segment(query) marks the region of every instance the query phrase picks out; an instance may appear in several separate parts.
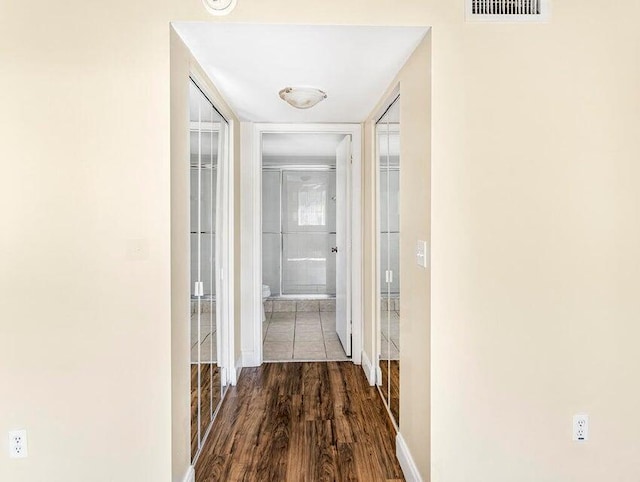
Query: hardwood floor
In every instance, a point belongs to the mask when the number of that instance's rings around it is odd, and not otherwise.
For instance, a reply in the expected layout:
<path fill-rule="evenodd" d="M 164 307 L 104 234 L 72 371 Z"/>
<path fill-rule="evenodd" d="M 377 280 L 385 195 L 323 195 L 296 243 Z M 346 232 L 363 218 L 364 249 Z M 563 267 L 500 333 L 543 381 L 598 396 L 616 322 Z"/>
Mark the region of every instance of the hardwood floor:
<path fill-rule="evenodd" d="M 348 362 L 293 363 L 267 363 L 260 367 L 243 369 L 238 385 L 229 390 L 196 466 L 196 482 L 230 481 L 269 482 L 363 481 L 367 482 L 404 480 L 395 453 L 395 433 L 376 388 L 368 385 L 361 367 Z"/>
<path fill-rule="evenodd" d="M 390 410 L 396 422 L 399 427 L 400 416 L 399 412 L 400 408 L 399 404 L 400 398 L 399 389 L 400 367 L 400 360 L 391 360 L 390 363 Z"/>
<path fill-rule="evenodd" d="M 208 363 L 200 363 L 201 377 L 200 397 L 198 400 L 198 364 L 191 364 L 191 458 L 195 457 L 199 445 L 198 438 L 198 402 L 200 405 L 200 436 L 203 437 L 210 424 L 214 412 L 221 400 L 220 373 L 219 367 L 214 364 Z"/>
<path fill-rule="evenodd" d="M 400 360 L 380 360 L 380 366 L 382 377 L 382 384 L 380 388 L 380 392 L 386 403 L 389 403 L 389 409 L 397 424 L 399 424 L 399 401 L 400 397 L 399 390 L 400 366 Z M 387 388 L 387 383 L 390 383 L 388 390 Z"/>

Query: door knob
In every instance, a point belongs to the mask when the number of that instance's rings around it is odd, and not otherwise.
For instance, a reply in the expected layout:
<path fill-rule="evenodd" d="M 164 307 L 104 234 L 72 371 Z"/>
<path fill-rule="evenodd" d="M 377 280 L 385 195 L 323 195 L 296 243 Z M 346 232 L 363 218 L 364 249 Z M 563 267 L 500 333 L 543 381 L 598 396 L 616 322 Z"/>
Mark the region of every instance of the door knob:
<path fill-rule="evenodd" d="M 332 253 L 337 253 L 338 251 L 338 247 L 336 246 L 337 247 L 332 247 L 331 250 Z"/>

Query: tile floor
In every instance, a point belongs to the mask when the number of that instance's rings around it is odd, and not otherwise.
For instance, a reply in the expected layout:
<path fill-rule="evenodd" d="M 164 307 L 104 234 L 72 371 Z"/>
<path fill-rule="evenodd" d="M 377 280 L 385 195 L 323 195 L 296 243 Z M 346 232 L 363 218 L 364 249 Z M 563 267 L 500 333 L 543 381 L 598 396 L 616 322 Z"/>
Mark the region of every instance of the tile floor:
<path fill-rule="evenodd" d="M 381 351 L 380 355 L 382 359 L 400 360 L 400 344 L 399 340 L 400 322 L 400 315 L 399 311 L 392 311 L 388 312 L 382 309 L 380 317 L 381 323 Z M 387 320 L 387 315 L 390 318 Z"/>
<path fill-rule="evenodd" d="M 335 326 L 335 311 L 319 311 L 319 307 L 314 311 L 275 311 L 271 313 L 267 312 L 265 321 L 263 325 L 263 361 L 281 361 L 294 360 L 317 361 L 332 360 L 330 361 L 348 360 L 336 333 Z"/>
<path fill-rule="evenodd" d="M 217 360 L 216 325 L 216 313 L 201 313 L 200 318 L 201 362 L 213 362 Z M 191 362 L 195 364 L 198 360 L 198 315 L 192 312 L 191 317 Z"/>
<path fill-rule="evenodd" d="M 335 331 L 335 300 L 322 302 L 314 301 L 282 302 L 282 308 L 287 311 L 266 312 L 266 320 L 263 324 L 263 361 L 305 360 L 310 361 L 329 360 L 334 361 L 349 360 Z M 215 313 L 200 313 L 200 351 L 201 361 L 207 362 L 216 361 L 217 357 Z M 196 313 L 191 314 L 191 361 L 198 362 L 198 317 Z M 267 307 L 273 309 L 278 308 L 277 302 Z"/>

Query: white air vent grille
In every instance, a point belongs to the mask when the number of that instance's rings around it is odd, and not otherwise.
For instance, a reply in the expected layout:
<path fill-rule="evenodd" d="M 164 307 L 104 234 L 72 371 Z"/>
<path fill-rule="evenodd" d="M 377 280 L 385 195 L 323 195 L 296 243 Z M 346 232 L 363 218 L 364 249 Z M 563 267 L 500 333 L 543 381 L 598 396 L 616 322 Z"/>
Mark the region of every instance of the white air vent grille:
<path fill-rule="evenodd" d="M 466 17 L 468 21 L 507 22 L 539 22 L 548 20 L 549 14 L 549 7 L 548 0 L 466 0 Z"/>

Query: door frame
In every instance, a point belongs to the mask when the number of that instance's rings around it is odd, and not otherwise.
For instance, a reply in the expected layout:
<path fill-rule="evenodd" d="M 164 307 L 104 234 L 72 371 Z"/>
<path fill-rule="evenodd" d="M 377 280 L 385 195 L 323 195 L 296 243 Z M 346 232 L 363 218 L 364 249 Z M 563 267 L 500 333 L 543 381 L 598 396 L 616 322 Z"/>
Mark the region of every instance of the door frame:
<path fill-rule="evenodd" d="M 375 345 L 374 356 L 374 368 L 375 372 L 374 383 L 379 392 L 382 399 L 385 400 L 381 392 L 382 374 L 380 367 L 380 360 L 382 344 L 381 328 L 382 324 L 381 307 L 382 274 L 381 255 L 381 219 L 380 214 L 381 208 L 380 159 L 380 149 L 377 128 L 378 124 L 382 118 L 395 102 L 399 102 L 401 94 L 399 84 L 397 84 L 382 104 L 374 116 L 375 121 L 371 126 L 374 143 L 373 149 L 374 165 L 373 173 L 374 177 L 375 193 L 374 209 L 375 239 L 376 242 L 374 251 L 375 261 L 375 307 L 373 324 Z M 390 418 L 397 432 L 398 426 L 390 411 L 389 406 L 385 403 L 386 408 Z"/>
<path fill-rule="evenodd" d="M 363 256 L 362 231 L 362 125 L 342 123 L 328 124 L 255 123 L 244 128 L 243 150 L 244 166 L 248 156 L 249 171 L 248 182 L 243 183 L 243 203 L 250 203 L 251 219 L 251 234 L 246 245 L 244 239 L 242 244 L 251 250 L 251 261 L 249 269 L 243 271 L 249 284 L 248 299 L 242 301 L 242 309 L 248 316 L 244 320 L 242 334 L 243 344 L 243 366 L 260 366 L 263 361 L 262 310 L 262 184 L 261 180 L 262 166 L 262 135 L 266 133 L 327 133 L 352 135 L 351 183 L 348 187 L 351 203 L 351 279 L 352 363 L 361 365 L 363 340 Z"/>
<path fill-rule="evenodd" d="M 234 185 L 233 181 L 234 139 L 236 127 L 234 122 L 232 113 L 227 109 L 224 101 L 212 87 L 206 76 L 200 71 L 199 66 L 190 66 L 189 76 L 227 123 L 227 135 L 225 141 L 225 156 L 218 160 L 218 175 L 216 204 L 219 204 L 220 212 L 216 214 L 216 232 L 220 232 L 220 236 L 215 248 L 216 271 L 215 275 L 216 295 L 216 322 L 220 335 L 217 339 L 218 360 L 221 370 L 221 381 L 224 386 L 235 385 L 237 378 L 237 372 L 233 358 L 234 334 L 233 326 L 234 308 L 234 275 L 233 270 L 234 248 L 234 233 L 233 226 L 235 217 L 234 208 Z"/>

